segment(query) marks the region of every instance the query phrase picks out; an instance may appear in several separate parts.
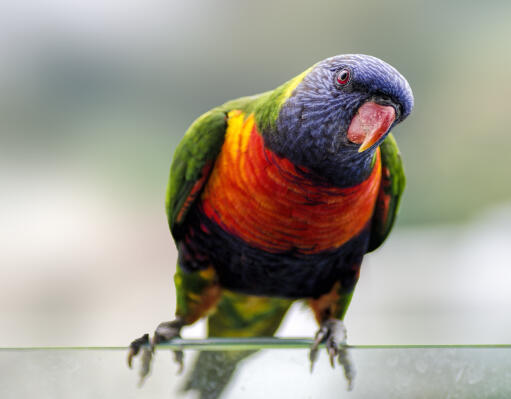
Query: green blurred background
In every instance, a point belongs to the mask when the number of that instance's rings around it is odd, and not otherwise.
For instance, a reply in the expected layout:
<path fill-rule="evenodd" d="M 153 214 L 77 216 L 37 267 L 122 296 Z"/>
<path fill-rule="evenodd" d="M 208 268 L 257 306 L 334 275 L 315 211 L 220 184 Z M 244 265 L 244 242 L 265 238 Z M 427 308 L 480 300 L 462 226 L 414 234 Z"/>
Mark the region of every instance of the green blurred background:
<path fill-rule="evenodd" d="M 0 312 L 0 345 L 121 345 L 173 315 L 174 295 L 171 281 L 176 255 L 166 223 L 163 205 L 168 171 L 174 149 L 191 121 L 212 107 L 230 99 L 272 89 L 323 58 L 342 53 L 367 53 L 393 64 L 409 81 L 415 96 L 415 112 L 394 132 L 403 154 L 408 181 L 398 225 L 386 246 L 368 258 L 347 320 L 351 343 L 509 343 L 511 324 L 505 315 L 510 303 L 511 185 L 509 175 L 511 99 L 511 2 L 442 1 L 270 1 L 224 1 L 100 0 L 78 1 L 4 1 L 0 5 Z M 315 329 L 311 316 L 297 306 L 281 332 L 285 335 L 312 335 Z"/>

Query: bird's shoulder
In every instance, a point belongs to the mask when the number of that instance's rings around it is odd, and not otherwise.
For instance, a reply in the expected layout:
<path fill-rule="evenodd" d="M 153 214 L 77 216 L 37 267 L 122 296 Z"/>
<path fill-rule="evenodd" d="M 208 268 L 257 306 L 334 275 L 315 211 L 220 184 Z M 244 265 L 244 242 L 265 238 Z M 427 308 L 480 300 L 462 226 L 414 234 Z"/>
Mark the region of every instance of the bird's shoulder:
<path fill-rule="evenodd" d="M 224 142 L 229 116 L 233 112 L 239 112 L 245 115 L 252 114 L 265 97 L 266 93 L 238 98 L 227 102 L 201 115 L 190 125 L 175 151 L 171 166 L 166 196 L 166 208 L 169 225 L 175 237 L 178 233 L 179 227 L 184 221 L 188 211 L 198 197 L 208 178 L 215 161 L 221 150 Z"/>

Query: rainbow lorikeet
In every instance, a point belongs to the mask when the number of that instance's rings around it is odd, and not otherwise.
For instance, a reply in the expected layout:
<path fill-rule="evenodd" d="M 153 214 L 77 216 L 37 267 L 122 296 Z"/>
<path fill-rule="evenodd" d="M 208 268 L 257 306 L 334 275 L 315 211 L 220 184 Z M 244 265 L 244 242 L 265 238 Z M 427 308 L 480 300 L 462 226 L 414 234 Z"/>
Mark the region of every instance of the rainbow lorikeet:
<path fill-rule="evenodd" d="M 389 130 L 410 115 L 413 105 L 413 96 L 408 82 L 396 69 L 375 57 L 364 55 L 339 55 L 321 61 L 274 90 L 230 101 L 202 115 L 190 127 L 176 150 L 171 168 L 166 201 L 168 220 L 179 254 L 175 283 L 177 292 L 176 320 L 160 324 L 155 332 L 152 345 L 177 337 L 182 328 L 208 315 L 209 336 L 232 337 L 272 336 L 291 304 L 296 299 L 306 299 L 320 325 L 310 354 L 313 362 L 319 342 L 325 342 L 331 360 L 338 357 L 349 380 L 352 372 L 343 345 L 346 339 L 346 331 L 342 322 L 358 279 L 363 256 L 379 247 L 389 234 L 395 219 L 405 182 L 400 155 L 395 141 Z M 147 334 L 130 345 L 129 362 L 148 339 Z"/>

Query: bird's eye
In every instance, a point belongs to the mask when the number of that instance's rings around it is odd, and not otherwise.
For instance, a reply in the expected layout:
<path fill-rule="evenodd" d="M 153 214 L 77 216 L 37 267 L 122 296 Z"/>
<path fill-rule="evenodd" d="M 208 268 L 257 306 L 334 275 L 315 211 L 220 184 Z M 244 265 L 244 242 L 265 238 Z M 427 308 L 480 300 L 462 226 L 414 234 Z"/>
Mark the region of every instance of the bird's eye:
<path fill-rule="evenodd" d="M 336 80 L 338 84 L 343 86 L 350 82 L 351 75 L 350 70 L 346 68 L 344 68 L 339 71 L 337 75 Z"/>

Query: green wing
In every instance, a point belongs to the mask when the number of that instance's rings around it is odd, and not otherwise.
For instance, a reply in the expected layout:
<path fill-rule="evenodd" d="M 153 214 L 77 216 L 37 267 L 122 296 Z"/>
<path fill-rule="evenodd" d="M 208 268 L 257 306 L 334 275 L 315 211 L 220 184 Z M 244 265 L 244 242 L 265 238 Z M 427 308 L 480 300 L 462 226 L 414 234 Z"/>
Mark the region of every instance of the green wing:
<path fill-rule="evenodd" d="M 226 114 L 222 109 L 216 108 L 204 114 L 195 121 L 190 127 L 176 149 L 171 167 L 166 197 L 166 208 L 169 225 L 173 236 L 177 239 L 179 235 L 179 228 L 184 221 L 187 213 L 202 189 L 206 181 L 223 144 L 226 130 Z"/>
<path fill-rule="evenodd" d="M 390 232 L 394 223 L 398 210 L 402 194 L 405 187 L 406 181 L 401 158 L 397 144 L 392 134 L 389 134 L 380 146 L 382 166 L 382 178 L 378 197 L 372 222 L 370 242 L 368 252 L 375 250 L 383 243 Z"/>

